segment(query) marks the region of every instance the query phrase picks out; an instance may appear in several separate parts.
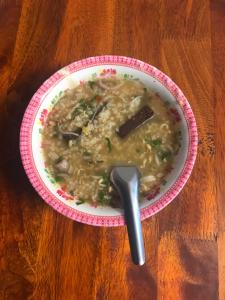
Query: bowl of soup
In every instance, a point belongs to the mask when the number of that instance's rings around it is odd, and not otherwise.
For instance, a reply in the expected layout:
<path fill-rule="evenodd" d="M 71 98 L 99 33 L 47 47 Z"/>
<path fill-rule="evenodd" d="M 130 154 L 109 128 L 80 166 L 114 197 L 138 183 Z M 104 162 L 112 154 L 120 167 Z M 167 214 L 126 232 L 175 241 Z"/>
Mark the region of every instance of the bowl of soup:
<path fill-rule="evenodd" d="M 197 129 L 195 119 L 191 107 L 179 87 L 167 76 L 155 67 L 136 59 L 122 56 L 99 56 L 85 59 L 75 62 L 61 69 L 44 82 L 32 98 L 25 112 L 21 127 L 20 142 L 20 148 L 23 165 L 30 182 L 44 200 L 60 213 L 76 221 L 98 226 L 115 226 L 124 225 L 123 208 L 119 197 L 110 181 L 110 169 L 116 165 L 134 165 L 138 167 L 140 175 L 140 207 L 142 220 L 151 216 L 161 210 L 175 198 L 184 186 L 190 175 L 195 161 L 197 150 Z"/>

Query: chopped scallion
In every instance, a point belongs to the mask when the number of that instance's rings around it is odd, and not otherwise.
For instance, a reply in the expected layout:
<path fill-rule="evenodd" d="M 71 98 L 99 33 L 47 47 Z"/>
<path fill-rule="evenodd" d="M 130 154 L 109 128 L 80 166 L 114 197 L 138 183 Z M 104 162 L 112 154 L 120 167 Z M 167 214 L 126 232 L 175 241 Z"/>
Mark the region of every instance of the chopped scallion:
<path fill-rule="evenodd" d="M 113 151 L 112 150 L 112 145 L 111 141 L 107 136 L 105 139 L 107 143 L 108 151 L 109 152 Z"/>
<path fill-rule="evenodd" d="M 77 204 L 75 205 L 80 205 L 86 202 L 84 201 L 86 200 L 81 199 L 75 203 Z"/>
<path fill-rule="evenodd" d="M 56 183 L 57 182 L 60 182 L 65 180 L 62 176 L 58 176 L 58 174 L 55 178 Z"/>
<path fill-rule="evenodd" d="M 160 150 L 158 154 L 160 159 L 162 160 L 166 160 L 166 161 L 170 160 L 172 156 L 172 152 L 169 150 Z"/>
<path fill-rule="evenodd" d="M 91 89 L 93 89 L 96 84 L 95 81 L 88 81 L 88 84 Z"/>

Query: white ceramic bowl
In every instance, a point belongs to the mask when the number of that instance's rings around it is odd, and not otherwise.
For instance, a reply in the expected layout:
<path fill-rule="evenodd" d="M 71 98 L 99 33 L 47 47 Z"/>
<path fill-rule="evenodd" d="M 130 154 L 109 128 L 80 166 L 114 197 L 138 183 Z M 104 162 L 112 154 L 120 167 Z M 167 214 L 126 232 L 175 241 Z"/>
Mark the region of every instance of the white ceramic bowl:
<path fill-rule="evenodd" d="M 91 57 L 71 64 L 58 71 L 42 84 L 32 98 L 25 112 L 21 128 L 20 143 L 21 155 L 23 164 L 28 177 L 34 187 L 43 199 L 57 211 L 66 216 L 77 221 L 93 225 L 102 226 L 113 226 L 124 225 L 123 210 L 107 207 L 94 207 L 87 203 L 80 205 L 76 205 L 76 199 L 65 193 L 59 184 L 51 176 L 45 166 L 42 144 L 42 131 L 47 117 L 52 108 L 66 89 L 74 87 L 80 83 L 98 77 L 104 77 L 115 75 L 129 78 L 138 78 L 148 87 L 159 94 L 162 99 L 169 102 L 170 107 L 179 115 L 182 137 L 182 144 L 179 152 L 174 161 L 173 169 L 168 175 L 166 179 L 167 183 L 159 188 L 161 189 L 150 196 L 151 200 L 144 200 L 141 204 L 141 216 L 142 220 L 156 213 L 163 208 L 173 200 L 184 186 L 191 173 L 195 161 L 197 150 L 197 131 L 195 119 L 189 104 L 182 92 L 170 78 L 154 67 L 137 59 L 119 56 L 100 56 L 98 57 Z"/>

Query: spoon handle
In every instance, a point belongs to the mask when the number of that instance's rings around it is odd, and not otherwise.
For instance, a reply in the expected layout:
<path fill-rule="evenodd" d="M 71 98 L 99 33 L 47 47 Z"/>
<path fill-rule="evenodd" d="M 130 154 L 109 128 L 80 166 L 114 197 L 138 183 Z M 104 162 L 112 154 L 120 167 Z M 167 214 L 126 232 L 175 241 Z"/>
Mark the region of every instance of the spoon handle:
<path fill-rule="evenodd" d="M 138 197 L 139 195 L 139 176 L 138 171 L 136 167 L 128 166 L 123 167 L 114 167 L 111 173 L 111 179 L 113 183 L 120 195 L 124 208 L 125 219 L 127 227 L 130 246 L 131 254 L 134 263 L 138 265 L 143 265 L 145 262 L 145 254 L 141 223 Z"/>

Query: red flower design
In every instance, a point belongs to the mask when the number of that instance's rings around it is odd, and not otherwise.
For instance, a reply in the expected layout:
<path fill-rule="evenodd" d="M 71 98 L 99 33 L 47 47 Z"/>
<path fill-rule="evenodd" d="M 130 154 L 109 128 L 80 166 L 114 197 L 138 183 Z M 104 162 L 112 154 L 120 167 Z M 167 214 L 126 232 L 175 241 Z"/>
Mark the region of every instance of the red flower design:
<path fill-rule="evenodd" d="M 117 73 L 116 69 L 115 69 L 109 68 L 111 69 L 103 69 L 101 73 L 100 72 L 100 76 L 106 76 L 115 75 Z"/>
<path fill-rule="evenodd" d="M 161 187 L 157 186 L 151 190 L 147 195 L 147 197 L 146 195 L 147 200 L 151 200 L 155 198 L 154 197 L 158 194 L 159 194 L 160 190 L 160 188 Z"/>
<path fill-rule="evenodd" d="M 47 109 L 43 109 L 41 113 L 40 119 L 39 119 L 42 125 L 43 127 L 44 125 L 44 124 L 47 118 L 48 112 L 48 110 Z"/>
<path fill-rule="evenodd" d="M 66 193 L 66 192 L 61 189 L 62 190 L 58 189 L 57 192 L 57 194 L 63 198 L 63 199 L 68 200 L 73 200 L 74 198 L 70 195 Z"/>
<path fill-rule="evenodd" d="M 169 111 L 175 121 L 175 122 L 179 122 L 181 119 L 181 118 L 178 112 L 175 108 L 170 108 Z"/>
<path fill-rule="evenodd" d="M 98 207 L 97 202 L 92 201 L 91 204 L 91 206 L 95 208 Z"/>

